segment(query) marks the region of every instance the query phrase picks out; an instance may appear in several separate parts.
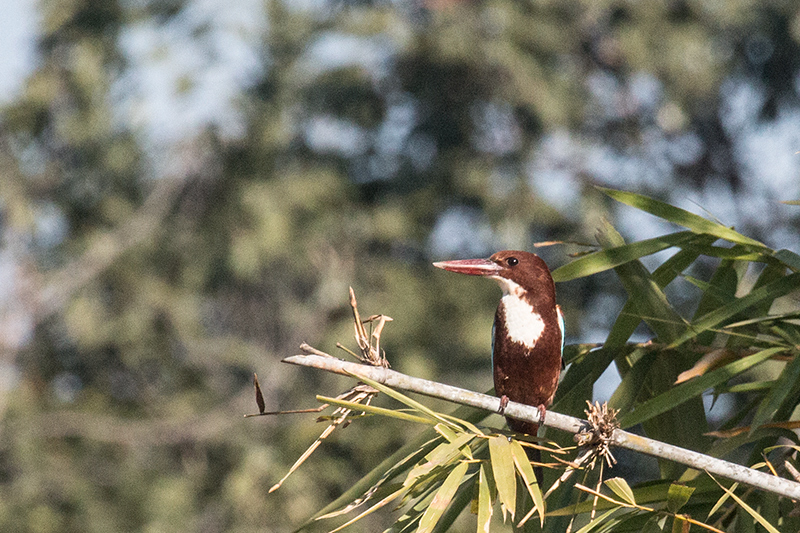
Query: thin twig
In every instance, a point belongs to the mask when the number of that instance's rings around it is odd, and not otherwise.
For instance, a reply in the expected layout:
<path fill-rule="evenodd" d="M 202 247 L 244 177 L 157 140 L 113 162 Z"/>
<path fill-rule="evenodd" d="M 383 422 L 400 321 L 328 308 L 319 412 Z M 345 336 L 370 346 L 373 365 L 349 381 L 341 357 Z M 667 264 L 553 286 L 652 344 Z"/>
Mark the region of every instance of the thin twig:
<path fill-rule="evenodd" d="M 375 315 L 362 322 L 358 309 L 356 298 L 352 286 L 349 292 L 354 324 L 354 337 L 362 353 L 360 357 L 348 349 L 337 343 L 338 346 L 355 357 L 367 366 L 375 365 L 387 369 L 389 365 L 379 347 L 381 332 L 386 322 L 392 319 L 383 315 Z M 325 417 L 319 417 L 317 421 L 330 421 L 329 425 L 316 440 L 292 466 L 282 479 L 269 489 L 270 493 L 278 489 L 294 471 L 298 469 L 336 428 L 340 427 L 344 428 L 349 425 L 353 409 L 347 406 L 340 405 L 333 411 L 332 415 Z M 364 383 L 359 383 L 335 398 L 355 404 L 367 406 L 380 391 Z M 330 406 L 327 402 L 316 409 L 265 412 L 265 405 L 257 377 L 254 373 L 255 395 L 259 413 L 245 415 L 245 417 L 262 416 L 295 413 L 319 412 Z M 340 361 L 334 357 L 303 342 L 299 347 L 311 357 Z M 373 331 L 371 336 L 367 334 L 364 324 L 368 322 Z M 378 328 L 373 328 L 371 323 L 378 319 Z"/>
<path fill-rule="evenodd" d="M 617 429 L 613 434 L 612 445 L 683 464 L 695 469 L 719 475 L 744 484 L 800 501 L 800 483 L 795 482 L 679 447 Z M 386 368 L 369 366 L 335 359 L 310 355 L 295 355 L 282 360 L 288 363 L 303 366 L 307 366 L 345 375 L 362 376 L 388 386 L 498 413 L 500 407 L 499 398 L 403 374 Z M 549 411 L 543 425 L 572 433 L 578 433 L 589 425 L 588 421 Z M 540 424 L 538 408 L 510 401 L 505 409 L 505 416 L 524 421 Z"/>
<path fill-rule="evenodd" d="M 333 358 L 334 356 L 322 351 L 315 348 L 305 343 L 300 344 L 300 349 L 309 354 L 317 355 L 325 357 L 329 357 Z"/>

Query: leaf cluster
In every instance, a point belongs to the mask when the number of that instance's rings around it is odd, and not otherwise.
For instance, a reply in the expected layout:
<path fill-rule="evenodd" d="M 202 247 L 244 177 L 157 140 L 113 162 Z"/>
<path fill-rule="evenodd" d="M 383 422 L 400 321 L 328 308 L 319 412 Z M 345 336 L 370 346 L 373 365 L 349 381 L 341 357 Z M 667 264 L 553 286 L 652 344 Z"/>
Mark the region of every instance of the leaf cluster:
<path fill-rule="evenodd" d="M 657 200 L 629 192 L 602 189 L 607 196 L 682 228 L 674 233 L 628 244 L 610 224 L 605 224 L 596 234 L 600 248 L 552 272 L 560 283 L 612 269 L 628 296 L 601 348 L 591 351 L 572 348 L 570 366 L 561 384 L 554 409 L 574 414 L 577 400 L 591 395 L 593 382 L 612 365 L 622 378 L 609 400 L 609 407 L 621 410 L 620 427 L 640 431 L 653 438 L 697 450 L 710 455 L 768 467 L 775 473 L 785 475 L 796 459 L 794 448 L 771 448 L 783 438 L 798 444 L 793 418 L 800 396 L 798 377 L 800 338 L 799 310 L 795 297 L 800 286 L 800 256 L 790 250 L 776 250 L 721 224 Z M 708 510 L 694 496 L 692 511 L 705 510 L 718 528 L 743 527 L 764 513 L 779 530 L 791 531 L 798 527 L 791 503 L 770 495 L 747 491 L 744 500 L 751 499 L 753 514 L 723 503 Z M 702 473 L 662 461 L 649 477 L 704 487 L 705 502 L 718 501 L 721 488 L 707 485 Z M 670 283 L 687 283 L 695 287 L 694 313 L 680 312 L 688 306 L 670 297 Z M 729 402 L 713 420 L 718 430 L 710 433 L 709 410 L 723 394 Z M 674 252 L 650 272 L 641 259 L 666 250 Z M 644 324 L 651 337 L 646 343 L 631 342 Z M 669 525 L 659 518 L 658 529 L 651 521 L 647 531 L 663 531 Z M 641 480 L 643 476 L 625 472 L 629 478 Z M 625 531 L 621 524 L 608 530 Z"/>
<path fill-rule="evenodd" d="M 607 196 L 686 229 L 628 245 L 609 223 L 598 232 L 599 248 L 552 272 L 557 281 L 563 282 L 613 269 L 629 296 L 603 346 L 573 345 L 564 353 L 570 365 L 559 389 L 554 409 L 569 412 L 576 398 L 592 397 L 590 386 L 612 364 L 622 379 L 608 404 L 621 412 L 620 425 L 663 441 L 678 444 L 719 458 L 745 458 L 746 463 L 791 478 L 795 469 L 798 440 L 792 416 L 800 398 L 798 375 L 800 340 L 800 312 L 792 296 L 800 286 L 800 256 L 788 250 L 776 251 L 719 223 L 638 194 L 605 189 Z M 790 531 L 800 526 L 792 502 L 775 495 L 746 490 L 740 495 L 702 472 L 663 461 L 648 479 L 620 467 L 620 475 L 603 481 L 603 471 L 584 470 L 584 480 L 559 486 L 548 500 L 555 509 L 547 512 L 543 494 L 524 449 L 534 444 L 474 425 L 469 419 L 442 415 L 395 391 L 372 382 L 368 383 L 408 406 L 414 413 L 371 407 L 363 411 L 434 426 L 422 441 L 410 443 L 353 488 L 365 496 L 333 513 L 328 508 L 315 518 L 332 518 L 366 504 L 368 508 L 338 527 L 336 531 L 391 503 L 403 511 L 393 531 L 445 531 L 471 501 L 478 531 L 488 531 L 498 504 L 504 520 L 526 530 L 563 531 L 565 526 L 581 533 L 593 531 L 687 531 L 694 526 L 710 531 L 732 531 L 758 523 L 769 531 Z M 684 316 L 669 298 L 668 285 L 679 279 L 699 288 L 695 313 Z M 716 397 L 733 394 L 738 408 L 725 410 L 717 431 L 708 433 L 709 420 L 702 396 L 709 390 Z M 650 273 L 640 260 L 668 248 L 676 251 Z M 653 333 L 646 343 L 630 341 L 642 322 Z M 340 507 L 354 498 L 351 490 L 331 505 Z M 547 447 L 551 454 L 563 454 L 567 448 Z M 693 268 L 708 272 L 705 281 L 693 273 Z M 789 439 L 795 446 L 774 446 L 781 439 Z M 593 489 L 586 480 L 597 480 Z"/>
<path fill-rule="evenodd" d="M 407 406 L 413 413 L 370 406 L 360 407 L 364 412 L 433 426 L 423 435 L 424 443 L 411 442 L 394 455 L 402 458 L 386 469 L 383 463 L 361 481 L 370 485 L 363 495 L 350 502 L 351 491 L 343 495 L 311 520 L 332 519 L 359 509 L 358 514 L 331 531 L 338 531 L 391 504 L 397 509 L 404 510 L 394 529 L 398 531 L 446 531 L 458 517 L 462 508 L 469 502 L 477 515 L 479 531 L 489 531 L 495 506 L 499 505 L 503 518 L 523 524 L 535 514 L 543 525 L 545 513 L 544 498 L 525 448 L 533 448 L 563 454 L 564 450 L 521 441 L 494 430 L 485 431 L 471 422 L 469 418 L 483 418 L 487 415 L 461 408 L 466 417 L 438 413 L 409 397 L 378 383 L 361 377 L 363 381 Z M 327 403 L 355 409 L 359 406 L 329 398 L 318 398 Z M 520 521 L 520 513 L 526 503 L 530 509 Z M 524 488 L 520 497 L 517 484 Z"/>

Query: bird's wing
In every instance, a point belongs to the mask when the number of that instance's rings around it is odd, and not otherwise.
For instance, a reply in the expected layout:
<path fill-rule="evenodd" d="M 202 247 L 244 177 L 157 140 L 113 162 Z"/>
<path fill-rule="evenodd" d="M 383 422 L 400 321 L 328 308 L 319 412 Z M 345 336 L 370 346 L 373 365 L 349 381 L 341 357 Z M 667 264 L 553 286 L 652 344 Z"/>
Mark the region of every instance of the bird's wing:
<path fill-rule="evenodd" d="M 495 345 L 495 341 L 496 321 L 496 317 L 494 321 L 493 320 L 491 343 L 491 358 L 492 366 L 494 369 L 494 363 Z"/>
<path fill-rule="evenodd" d="M 563 358 L 563 353 L 565 345 L 565 321 L 563 313 L 559 305 L 556 306 L 559 328 L 561 336 L 561 353 L 562 357 L 561 361 L 562 369 L 563 370 L 565 366 Z"/>

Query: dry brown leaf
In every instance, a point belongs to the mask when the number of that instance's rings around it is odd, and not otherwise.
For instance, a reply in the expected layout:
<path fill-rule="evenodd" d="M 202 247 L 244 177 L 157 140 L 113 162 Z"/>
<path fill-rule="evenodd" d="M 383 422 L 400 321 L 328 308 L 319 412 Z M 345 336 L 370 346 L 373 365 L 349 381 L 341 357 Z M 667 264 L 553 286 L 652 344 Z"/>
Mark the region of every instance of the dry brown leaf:
<path fill-rule="evenodd" d="M 685 382 L 692 378 L 703 375 L 709 371 L 721 365 L 734 357 L 734 354 L 729 350 L 723 348 L 712 351 L 702 356 L 693 367 L 681 373 L 676 380 L 675 385 Z"/>

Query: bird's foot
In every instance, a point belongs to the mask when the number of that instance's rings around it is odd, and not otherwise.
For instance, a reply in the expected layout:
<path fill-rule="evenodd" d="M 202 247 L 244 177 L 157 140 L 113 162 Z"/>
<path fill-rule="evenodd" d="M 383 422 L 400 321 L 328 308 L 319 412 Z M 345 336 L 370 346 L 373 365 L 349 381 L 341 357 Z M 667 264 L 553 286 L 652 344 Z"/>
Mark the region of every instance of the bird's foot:
<path fill-rule="evenodd" d="M 546 415 L 546 409 L 544 405 L 538 405 L 537 408 L 538 408 L 539 416 L 539 420 L 538 424 L 540 425 L 544 425 L 544 423 Z"/>
<path fill-rule="evenodd" d="M 500 406 L 498 410 L 499 415 L 503 415 L 507 406 L 509 402 L 509 400 L 508 396 L 504 395 L 503 394 L 500 398 Z"/>

